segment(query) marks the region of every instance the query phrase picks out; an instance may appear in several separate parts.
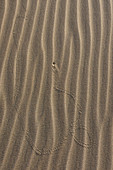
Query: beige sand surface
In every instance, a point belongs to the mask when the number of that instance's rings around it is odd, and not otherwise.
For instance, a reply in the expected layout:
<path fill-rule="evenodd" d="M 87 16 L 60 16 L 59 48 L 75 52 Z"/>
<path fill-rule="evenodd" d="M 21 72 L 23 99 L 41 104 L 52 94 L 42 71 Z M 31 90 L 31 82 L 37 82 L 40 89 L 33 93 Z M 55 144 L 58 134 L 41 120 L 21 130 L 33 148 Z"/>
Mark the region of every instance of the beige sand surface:
<path fill-rule="evenodd" d="M 0 0 L 0 170 L 113 170 L 113 0 Z"/>

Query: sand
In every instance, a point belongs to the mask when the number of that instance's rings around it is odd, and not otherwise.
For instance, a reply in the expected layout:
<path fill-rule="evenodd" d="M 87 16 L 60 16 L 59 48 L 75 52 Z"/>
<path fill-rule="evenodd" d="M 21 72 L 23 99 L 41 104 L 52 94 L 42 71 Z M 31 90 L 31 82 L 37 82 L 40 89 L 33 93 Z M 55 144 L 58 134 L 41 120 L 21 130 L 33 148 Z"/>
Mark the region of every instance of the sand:
<path fill-rule="evenodd" d="M 0 170 L 91 170 L 113 170 L 113 1 L 111 0 L 0 0 Z"/>

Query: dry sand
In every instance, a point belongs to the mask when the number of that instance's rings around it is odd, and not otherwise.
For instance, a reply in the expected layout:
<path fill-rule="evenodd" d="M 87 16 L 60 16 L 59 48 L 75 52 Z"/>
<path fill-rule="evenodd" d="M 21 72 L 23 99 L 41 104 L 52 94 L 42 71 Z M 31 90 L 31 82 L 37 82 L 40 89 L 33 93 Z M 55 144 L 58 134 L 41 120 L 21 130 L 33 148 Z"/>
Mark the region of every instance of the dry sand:
<path fill-rule="evenodd" d="M 0 170 L 90 170 L 113 170 L 113 0 L 0 0 Z"/>

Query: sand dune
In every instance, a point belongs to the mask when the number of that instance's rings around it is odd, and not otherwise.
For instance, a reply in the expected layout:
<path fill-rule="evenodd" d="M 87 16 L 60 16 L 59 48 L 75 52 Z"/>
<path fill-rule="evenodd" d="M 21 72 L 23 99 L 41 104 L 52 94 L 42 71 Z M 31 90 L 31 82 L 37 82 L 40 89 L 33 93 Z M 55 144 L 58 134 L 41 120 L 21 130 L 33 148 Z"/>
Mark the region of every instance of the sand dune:
<path fill-rule="evenodd" d="M 113 58 L 112 54 L 113 48 L 113 4 L 112 0 L 30 0 L 15 0 L 11 1 L 7 0 L 0 0 L 0 170 L 54 170 L 113 170 L 113 95 Z"/>

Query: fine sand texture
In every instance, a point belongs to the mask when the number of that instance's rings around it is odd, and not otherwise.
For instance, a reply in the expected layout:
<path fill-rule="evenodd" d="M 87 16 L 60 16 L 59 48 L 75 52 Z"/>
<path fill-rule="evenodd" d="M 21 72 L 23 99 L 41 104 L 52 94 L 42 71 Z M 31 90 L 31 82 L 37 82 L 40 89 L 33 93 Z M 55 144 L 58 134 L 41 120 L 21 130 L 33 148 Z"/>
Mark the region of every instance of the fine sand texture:
<path fill-rule="evenodd" d="M 113 0 L 0 0 L 0 170 L 113 170 Z"/>

